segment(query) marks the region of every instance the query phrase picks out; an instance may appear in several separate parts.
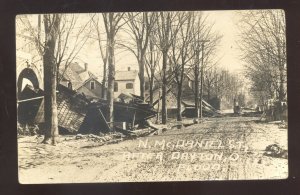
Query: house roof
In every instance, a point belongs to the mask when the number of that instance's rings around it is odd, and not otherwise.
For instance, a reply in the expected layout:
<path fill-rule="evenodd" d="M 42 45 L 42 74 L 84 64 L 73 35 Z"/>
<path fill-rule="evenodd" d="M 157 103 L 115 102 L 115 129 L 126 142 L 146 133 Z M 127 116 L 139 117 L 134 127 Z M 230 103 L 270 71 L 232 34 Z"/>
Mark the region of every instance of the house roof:
<path fill-rule="evenodd" d="M 96 81 L 96 76 L 91 73 L 92 72 L 87 71 L 77 63 L 72 63 L 66 68 L 66 70 L 64 66 L 61 67 L 59 71 L 61 77 L 63 74 L 63 80 L 67 80 L 71 82 L 73 87 L 73 89 L 77 90 L 80 87 L 90 78 L 93 77 Z"/>
<path fill-rule="evenodd" d="M 94 81 L 98 83 L 100 85 L 102 85 L 97 79 L 93 77 L 89 77 L 88 79 L 83 82 L 79 85 L 78 84 L 77 89 L 81 88 L 83 86 L 88 82 L 90 81 Z"/>
<path fill-rule="evenodd" d="M 137 70 L 132 70 L 128 71 L 116 71 L 115 78 L 116 81 L 119 81 L 124 80 L 122 81 L 129 80 L 135 80 L 137 78 L 138 72 Z"/>

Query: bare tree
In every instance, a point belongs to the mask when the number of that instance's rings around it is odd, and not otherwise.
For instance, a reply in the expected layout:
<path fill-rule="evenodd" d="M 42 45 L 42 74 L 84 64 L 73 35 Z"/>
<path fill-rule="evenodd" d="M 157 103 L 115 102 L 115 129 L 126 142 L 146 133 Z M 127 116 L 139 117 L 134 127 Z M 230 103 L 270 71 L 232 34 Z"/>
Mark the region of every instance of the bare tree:
<path fill-rule="evenodd" d="M 57 37 L 54 55 L 55 60 L 57 68 L 58 73 L 62 63 L 65 66 L 62 72 L 61 77 L 57 77 L 59 83 L 63 76 L 67 68 L 70 64 L 78 55 L 81 50 L 86 43 L 89 37 L 91 30 L 90 26 L 91 20 L 84 22 L 80 21 L 80 16 L 73 14 L 64 14 L 60 16 L 60 20 L 59 27 L 57 31 Z M 25 28 L 30 34 L 34 41 L 37 50 L 39 54 L 42 58 L 44 54 L 45 44 L 41 38 L 41 36 L 44 31 L 41 30 L 41 18 L 40 20 L 41 15 L 38 15 L 38 26 L 36 29 L 31 23 L 31 21 L 26 14 L 24 18 L 20 17 L 18 18 Z M 95 16 L 94 14 L 92 18 Z"/>
<path fill-rule="evenodd" d="M 172 67 L 172 72 L 174 73 L 175 81 L 177 88 L 177 121 L 182 121 L 181 109 L 182 95 L 182 86 L 184 77 L 185 67 L 192 59 L 194 57 L 193 52 L 191 52 L 193 49 L 193 39 L 192 26 L 194 22 L 195 18 L 193 12 L 186 12 L 184 18 L 180 16 L 177 16 L 179 21 L 180 20 L 184 20 L 184 21 L 180 29 L 172 41 L 171 47 L 170 62 L 170 63 Z"/>
<path fill-rule="evenodd" d="M 43 143 L 47 143 L 51 139 L 53 146 L 57 143 L 58 134 L 59 134 L 58 130 L 57 107 L 56 99 L 57 71 L 57 67 L 55 59 L 55 48 L 59 32 L 59 28 L 61 20 L 61 16 L 58 14 L 44 14 L 43 17 L 45 32 L 45 44 L 43 57 L 44 71 L 44 89 L 45 93 L 44 98 L 44 105 L 45 127 L 45 135 Z"/>
<path fill-rule="evenodd" d="M 58 84 L 63 77 L 65 72 L 70 65 L 78 55 L 84 46 L 87 42 L 90 36 L 91 30 L 91 21 L 95 15 L 92 16 L 92 19 L 86 18 L 89 20 L 83 22 L 79 20 L 81 19 L 79 15 L 71 14 L 65 14 L 61 16 L 61 22 L 60 27 L 58 31 L 57 44 L 55 55 L 56 63 L 58 72 L 60 68 L 63 63 L 64 65 L 62 73 L 58 79 Z"/>
<path fill-rule="evenodd" d="M 200 114 L 199 113 L 200 104 L 199 103 L 200 100 L 199 95 L 199 89 L 200 89 L 199 85 L 200 67 L 199 69 L 200 64 L 200 60 L 201 46 L 202 46 L 201 42 L 208 39 L 208 36 L 210 33 L 212 26 L 209 26 L 206 24 L 207 16 L 204 16 L 203 13 L 199 13 L 195 21 L 195 24 L 192 29 L 194 37 L 194 54 L 195 58 L 193 62 L 194 62 L 194 68 L 195 88 L 195 102 L 196 118 L 198 118 Z"/>
<path fill-rule="evenodd" d="M 131 47 L 121 43 L 118 43 L 123 46 L 124 46 L 136 56 L 139 66 L 140 91 L 140 95 L 144 100 L 145 92 L 145 78 L 144 74 L 145 70 L 145 56 L 149 41 L 150 34 L 153 29 L 157 16 L 156 14 L 148 12 L 136 13 L 130 13 L 130 12 L 125 15 L 126 16 L 126 20 L 128 20 L 128 26 L 130 30 L 128 33 L 132 38 L 135 42 L 135 46 L 136 50 Z"/>
<path fill-rule="evenodd" d="M 108 55 L 107 53 L 108 61 L 108 87 L 107 94 L 108 104 L 108 108 L 109 112 L 107 114 L 107 119 L 110 123 L 110 125 L 113 129 L 113 122 L 114 120 L 113 115 L 114 91 L 115 71 L 115 38 L 117 33 L 123 25 L 127 23 L 126 21 L 122 23 L 120 22 L 123 17 L 125 13 L 103 13 L 102 16 L 103 16 L 104 24 L 107 36 L 107 45 Z"/>
<path fill-rule="evenodd" d="M 106 89 L 107 77 L 107 69 L 108 55 L 108 51 L 106 45 L 107 37 L 105 40 L 101 35 L 101 27 L 100 18 L 97 16 L 95 16 L 94 19 L 92 19 L 94 27 L 96 30 L 98 44 L 100 51 L 101 56 L 103 63 L 103 71 L 102 88 L 102 97 L 103 99 L 107 99 Z"/>
<path fill-rule="evenodd" d="M 167 79 L 167 69 L 168 53 L 171 46 L 172 42 L 182 25 L 184 21 L 182 18 L 184 18 L 184 16 L 183 12 L 158 12 L 158 19 L 156 23 L 157 27 L 158 44 L 160 49 L 162 53 L 162 123 L 166 125 L 167 117 L 167 107 L 166 103 L 167 87 L 168 84 Z"/>
<path fill-rule="evenodd" d="M 202 109 L 202 102 L 200 99 L 200 85 L 200 76 L 204 79 L 204 75 L 205 71 L 204 68 L 208 68 L 217 64 L 218 60 L 214 57 L 217 49 L 218 44 L 222 37 L 218 32 L 214 32 L 213 29 L 214 23 L 208 24 L 207 20 L 208 16 L 203 14 L 203 12 L 199 12 L 201 13 L 196 14 L 196 18 L 192 29 L 194 38 L 193 39 L 194 57 L 193 62 L 193 66 L 190 68 L 193 68 L 195 81 L 195 91 L 194 89 L 195 97 L 195 103 L 196 117 L 198 118 L 200 114 L 200 109 Z M 201 78 L 201 85 L 203 85 L 203 81 Z M 203 48 L 205 42 L 205 49 Z M 200 55 L 201 56 L 201 63 L 200 61 Z M 200 73 L 204 73 L 201 76 Z M 200 68 L 200 63 L 202 64 Z"/>
<path fill-rule="evenodd" d="M 253 12 L 248 12 L 240 13 L 242 16 L 238 24 L 241 30 L 241 35 L 240 48 L 242 52 L 242 59 L 245 63 L 246 67 L 246 75 L 252 82 L 252 91 L 256 93 L 260 93 L 262 94 L 257 96 L 266 99 L 272 98 L 281 101 L 285 101 L 286 99 L 286 55 L 286 35 L 284 11 L 282 10 L 260 10 Z"/>
<path fill-rule="evenodd" d="M 158 72 L 159 72 L 159 63 L 161 59 L 161 53 L 158 49 L 156 45 L 156 41 L 157 41 L 153 35 L 153 33 L 151 33 L 150 38 L 148 50 L 147 50 L 145 59 L 146 65 L 146 72 L 148 77 L 149 85 L 149 101 L 152 106 L 154 102 L 153 97 L 154 83 L 155 79 L 158 83 L 159 82 L 158 78 L 155 77 L 155 73 Z"/>
<path fill-rule="evenodd" d="M 215 86 L 217 81 L 217 75 L 218 77 L 217 71 L 215 67 L 214 67 L 212 68 L 211 68 L 205 71 L 204 78 L 205 76 L 204 81 L 204 88 L 206 91 L 207 96 L 207 100 L 210 101 Z"/>
<path fill-rule="evenodd" d="M 56 96 L 56 88 L 61 78 L 58 77 L 60 65 L 63 63 L 65 64 L 65 69 L 61 75 L 62 76 L 69 65 L 76 57 L 86 42 L 89 36 L 89 21 L 75 30 L 75 26 L 79 17 L 73 14 L 69 15 L 53 14 L 46 14 L 44 15 L 38 15 L 38 27 L 36 28 L 32 25 L 31 21 L 25 14 L 25 17 L 19 17 L 18 19 L 33 39 L 38 53 L 43 60 L 44 74 L 44 89 L 45 93 L 44 106 L 45 121 L 46 127 L 44 143 L 48 143 L 51 138 L 54 145 L 57 142 L 58 130 L 57 111 Z M 41 16 L 43 17 L 44 29 L 41 28 Z M 45 39 L 40 38 L 43 33 L 45 35 Z"/>

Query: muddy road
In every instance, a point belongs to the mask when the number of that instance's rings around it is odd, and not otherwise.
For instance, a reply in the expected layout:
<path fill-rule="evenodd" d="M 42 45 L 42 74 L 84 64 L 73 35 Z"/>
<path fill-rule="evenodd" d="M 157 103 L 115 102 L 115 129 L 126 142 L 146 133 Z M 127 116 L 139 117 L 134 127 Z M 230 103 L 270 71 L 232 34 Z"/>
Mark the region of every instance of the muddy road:
<path fill-rule="evenodd" d="M 61 136 L 62 142 L 55 146 L 40 144 L 42 138 L 32 137 L 22 137 L 18 139 L 19 159 L 19 179 L 21 183 L 55 183 L 100 182 L 131 182 L 154 181 L 177 181 L 200 180 L 232 180 L 265 179 L 282 179 L 288 177 L 288 158 L 277 158 L 264 155 L 267 145 L 276 144 L 287 150 L 287 129 L 281 129 L 277 124 L 261 123 L 254 117 L 223 117 L 221 118 L 211 118 L 202 123 L 179 129 L 173 128 L 161 134 L 125 141 L 115 144 L 100 146 L 95 142 L 88 139 L 75 140 L 75 136 Z"/>

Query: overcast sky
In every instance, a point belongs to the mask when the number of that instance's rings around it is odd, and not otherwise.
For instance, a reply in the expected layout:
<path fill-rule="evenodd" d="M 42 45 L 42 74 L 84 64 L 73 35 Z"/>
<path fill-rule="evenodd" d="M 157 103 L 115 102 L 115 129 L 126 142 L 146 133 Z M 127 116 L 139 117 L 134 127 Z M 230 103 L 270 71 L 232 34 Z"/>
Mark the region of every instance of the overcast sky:
<path fill-rule="evenodd" d="M 238 40 L 238 30 L 236 24 L 235 24 L 237 20 L 238 14 L 234 11 L 212 11 L 214 12 L 209 12 L 209 16 L 211 20 L 215 21 L 215 29 L 220 32 L 223 36 L 223 37 L 220 44 L 219 51 L 219 56 L 221 57 L 220 66 L 225 67 L 229 70 L 232 71 L 237 71 L 241 69 L 242 67 L 242 63 L 239 58 L 239 51 L 236 44 Z"/>
<path fill-rule="evenodd" d="M 205 11 L 205 14 L 208 14 L 207 22 L 214 23 L 214 31 L 219 32 L 223 37 L 219 45 L 217 54 L 215 57 L 220 60 L 218 66 L 223 67 L 231 71 L 238 71 L 242 69 L 242 63 L 239 59 L 239 52 L 237 48 L 236 42 L 238 41 L 238 30 L 235 24 L 237 20 L 238 16 L 237 11 Z M 76 60 L 82 67 L 85 62 L 89 64 L 89 70 L 98 76 L 102 76 L 103 65 L 102 60 L 100 54 L 98 43 L 96 40 L 92 39 L 91 38 L 80 52 Z M 137 61 L 135 56 L 131 52 L 117 49 L 115 52 L 116 62 L 116 70 L 126 70 L 129 65 L 133 69 L 138 69 Z M 117 41 L 128 41 L 130 38 L 125 33 L 120 30 L 117 35 Z M 92 14 L 81 14 L 79 18 L 83 21 L 76 24 L 79 26 L 90 19 Z M 35 27 L 37 20 L 37 15 L 32 17 L 31 21 Z M 103 25 L 101 29 L 103 37 L 105 37 L 105 30 Z M 99 14 L 99 18 L 102 20 L 101 14 Z M 71 42 L 67 44 L 72 44 Z"/>
<path fill-rule="evenodd" d="M 219 66 L 227 69 L 230 71 L 234 72 L 238 71 L 242 69 L 242 63 L 239 59 L 239 52 L 236 45 L 237 40 L 238 36 L 238 30 L 235 24 L 238 16 L 235 11 L 207 11 L 204 13 L 209 14 L 208 21 L 215 23 L 214 27 L 215 31 L 219 31 L 223 36 L 218 49 L 218 53 L 216 58 L 222 58 L 219 62 Z M 86 47 L 81 53 L 80 58 L 82 61 L 81 63 L 85 62 L 89 63 L 89 69 L 98 75 L 101 75 L 102 71 L 102 63 L 98 47 L 98 42 L 91 40 L 89 44 L 88 43 Z M 131 66 L 131 69 L 138 69 L 136 57 L 129 51 L 124 51 L 116 50 L 116 70 L 126 70 L 128 66 Z"/>

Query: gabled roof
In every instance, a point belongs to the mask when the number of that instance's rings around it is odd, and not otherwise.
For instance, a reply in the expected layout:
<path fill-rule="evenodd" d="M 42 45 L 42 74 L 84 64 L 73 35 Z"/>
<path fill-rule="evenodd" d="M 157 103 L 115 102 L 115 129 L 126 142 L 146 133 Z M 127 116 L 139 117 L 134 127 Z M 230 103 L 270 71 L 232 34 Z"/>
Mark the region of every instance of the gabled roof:
<path fill-rule="evenodd" d="M 119 81 L 134 80 L 136 79 L 138 75 L 138 71 L 136 70 L 132 70 L 128 71 L 116 71 L 115 76 L 115 81 Z"/>
<path fill-rule="evenodd" d="M 94 76 L 91 72 L 87 71 L 77 63 L 72 63 L 66 68 L 66 70 L 64 66 L 60 68 L 59 72 L 61 77 L 63 74 L 63 78 L 62 80 L 66 81 L 66 80 L 71 82 L 73 87 L 73 89 L 77 90 L 78 88 L 82 86 L 85 82 L 86 81 L 92 77 L 96 80 L 97 80 L 95 74 Z"/>
<path fill-rule="evenodd" d="M 76 90 L 83 86 L 88 82 L 90 81 L 94 81 L 98 83 L 100 85 L 102 85 L 97 79 L 93 77 L 89 77 L 88 79 L 83 82 L 81 83 L 83 84 L 78 85 L 76 89 L 74 88 Z"/>

